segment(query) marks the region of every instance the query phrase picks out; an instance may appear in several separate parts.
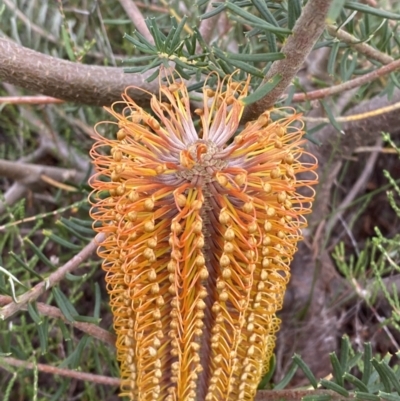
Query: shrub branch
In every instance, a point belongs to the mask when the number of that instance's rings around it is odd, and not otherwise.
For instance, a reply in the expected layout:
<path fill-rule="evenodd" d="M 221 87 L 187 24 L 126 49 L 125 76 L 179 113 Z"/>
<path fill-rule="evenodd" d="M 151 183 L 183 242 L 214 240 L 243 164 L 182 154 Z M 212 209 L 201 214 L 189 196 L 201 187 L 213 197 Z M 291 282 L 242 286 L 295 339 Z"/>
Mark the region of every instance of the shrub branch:
<path fill-rule="evenodd" d="M 146 78 L 150 76 L 153 71 L 142 74 L 125 74 L 122 68 L 114 67 L 105 67 L 81 64 L 55 58 L 21 46 L 9 40 L 0 37 L 0 79 L 4 81 L 34 92 L 81 104 L 104 106 L 119 100 L 126 87 L 131 86 L 137 87 L 129 92 L 138 104 L 147 104 L 150 96 L 137 88 L 141 88 L 152 93 L 158 92 L 158 79 L 150 83 L 145 82 Z"/>
<path fill-rule="evenodd" d="M 282 53 L 286 56 L 284 59 L 275 61 L 266 76 L 264 81 L 268 81 L 277 74 L 282 73 L 282 79 L 278 85 L 270 92 L 265 97 L 249 106 L 245 112 L 244 117 L 245 122 L 256 118 L 275 103 L 296 75 L 298 71 L 301 67 L 325 28 L 325 20 L 330 6 L 332 2 L 331 0 L 309 0 L 303 10 L 293 29 L 293 33 L 287 39 L 282 49 Z"/>
<path fill-rule="evenodd" d="M 114 347 L 115 345 L 116 337 L 111 333 L 95 324 L 91 323 L 82 322 L 74 321 L 72 322 L 66 319 L 64 315 L 59 308 L 39 302 L 37 302 L 37 309 L 40 314 L 49 317 L 63 320 L 66 323 L 88 334 L 97 339 Z M 8 304 L 12 303 L 12 298 L 8 296 L 0 295 L 0 306 L 8 305 Z M 21 309 L 26 311 L 27 307 L 25 306 Z"/>
<path fill-rule="evenodd" d="M 18 302 L 13 302 L 0 309 L 0 320 L 4 320 L 12 316 L 21 309 L 28 303 L 37 300 L 39 296 L 49 289 L 56 285 L 64 278 L 67 273 L 70 273 L 78 268 L 82 262 L 89 258 L 97 248 L 99 243 L 105 239 L 101 234 L 94 239 L 76 255 L 65 264 L 52 273 L 48 278 L 41 282 L 31 289 L 18 297 Z"/>
<path fill-rule="evenodd" d="M 17 367 L 23 367 L 32 370 L 37 368 L 41 372 L 48 373 L 58 375 L 88 382 L 112 386 L 118 386 L 120 383 L 120 379 L 94 374 L 81 372 L 73 370 L 63 368 L 59 368 L 52 366 L 44 364 L 36 364 L 22 360 L 17 360 L 19 359 L 9 357 L 5 357 L 0 359 L 1 362 L 0 367 L 4 367 L 6 364 Z"/>

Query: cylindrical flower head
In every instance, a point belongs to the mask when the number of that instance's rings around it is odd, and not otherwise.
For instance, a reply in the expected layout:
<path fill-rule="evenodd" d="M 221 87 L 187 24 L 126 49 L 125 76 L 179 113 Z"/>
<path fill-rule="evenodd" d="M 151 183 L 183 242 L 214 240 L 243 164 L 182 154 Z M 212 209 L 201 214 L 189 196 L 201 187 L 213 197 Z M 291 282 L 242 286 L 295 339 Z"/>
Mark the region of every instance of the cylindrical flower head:
<path fill-rule="evenodd" d="M 98 133 L 91 153 L 97 172 L 90 182 L 93 189 L 91 214 L 98 232 L 106 234 L 106 239 L 101 242 L 98 253 L 103 260 L 117 340 L 117 350 L 122 379 L 121 394 L 138 401 L 252 400 L 262 375 L 266 373 L 280 322 L 275 313 L 281 308 L 286 285 L 289 279 L 289 265 L 301 236 L 300 229 L 306 225 L 305 214 L 309 213 L 314 194 L 316 160 L 310 154 L 304 163 L 302 120 L 291 108 L 269 110 L 241 130 L 239 126 L 249 82 L 233 82 L 232 77 L 218 80 L 215 92 L 205 84 L 203 108 L 191 112 L 188 91 L 184 84 L 169 77 L 168 86 L 161 86 L 159 97 L 153 96 L 151 100 L 152 115 L 141 108 L 125 93 L 122 100 L 107 110 L 117 119 L 115 139 L 107 139 Z M 308 179 L 299 179 L 299 173 L 307 173 Z"/>

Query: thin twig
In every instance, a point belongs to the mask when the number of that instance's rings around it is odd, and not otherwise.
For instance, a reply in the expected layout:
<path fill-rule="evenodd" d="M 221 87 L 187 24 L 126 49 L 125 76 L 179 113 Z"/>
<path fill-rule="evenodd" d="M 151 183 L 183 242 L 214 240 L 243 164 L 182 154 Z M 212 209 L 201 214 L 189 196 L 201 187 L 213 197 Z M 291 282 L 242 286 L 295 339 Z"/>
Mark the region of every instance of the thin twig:
<path fill-rule="evenodd" d="M 66 142 L 59 134 L 51 129 L 48 125 L 44 123 L 43 119 L 38 118 L 36 114 L 24 107 L 19 107 L 21 119 L 25 120 L 26 124 L 39 133 L 41 142 L 40 148 L 41 146 L 47 151 L 45 152 L 52 155 L 59 160 L 63 160 L 64 163 L 72 165 L 81 171 L 87 172 L 91 167 L 91 165 L 88 157 L 75 152 L 71 152 L 70 146 Z M 3 85 L 11 96 L 14 96 L 18 93 L 14 86 L 4 83 Z"/>
<path fill-rule="evenodd" d="M 385 65 L 391 63 L 395 59 L 387 54 L 383 53 L 371 46 L 366 43 L 362 42 L 358 39 L 352 35 L 339 28 L 338 28 L 333 25 L 327 25 L 327 30 L 330 35 L 335 37 L 345 43 L 348 44 L 355 49 L 361 54 L 365 55 L 368 59 L 373 59 L 380 62 Z"/>
<path fill-rule="evenodd" d="M 86 173 L 78 171 L 74 169 L 67 169 L 58 167 L 43 165 L 24 163 L 19 162 L 21 161 L 9 161 L 0 159 L 0 176 L 6 177 L 27 185 L 36 185 L 43 181 L 49 183 L 48 177 L 49 178 L 54 181 L 65 183 L 67 181 L 79 184 L 86 178 Z"/>
<path fill-rule="evenodd" d="M 342 211 L 346 209 L 351 203 L 359 193 L 365 187 L 366 183 L 374 169 L 379 152 L 375 151 L 370 154 L 362 173 L 355 183 L 353 184 L 351 189 L 339 206 L 337 211 L 331 218 L 328 222 L 325 230 L 329 233 L 336 223 L 338 219 L 342 216 Z M 375 145 L 375 146 L 379 147 L 382 143 L 382 139 L 380 137 Z"/>
<path fill-rule="evenodd" d="M 120 379 L 95 374 L 80 372 L 73 370 L 62 368 L 58 368 L 53 366 L 42 364 L 36 364 L 29 362 L 10 357 L 4 357 L 0 359 L 0 367 L 4 368 L 5 363 L 6 364 L 17 367 L 21 367 L 32 370 L 37 368 L 40 372 L 58 375 L 78 380 L 86 381 L 90 383 L 94 383 L 106 385 L 111 386 L 120 386 Z"/>
<path fill-rule="evenodd" d="M 76 321 L 69 321 L 64 315 L 61 310 L 56 307 L 45 304 L 46 303 L 37 302 L 36 306 L 39 314 L 53 318 L 60 319 L 83 332 L 84 332 L 97 339 L 112 346 L 115 346 L 116 337 L 112 334 L 93 323 L 80 322 Z M 4 306 L 9 304 L 12 302 L 12 298 L 8 296 L 0 295 L 0 306 Z M 28 308 L 25 306 L 20 310 L 25 310 Z"/>
<path fill-rule="evenodd" d="M 63 100 L 48 96 L 3 96 L 5 97 L 0 97 L 0 104 L 20 104 L 18 105 L 27 104 L 37 104 L 35 105 L 44 104 L 53 104 L 64 103 L 64 101 Z"/>
<path fill-rule="evenodd" d="M 199 27 L 199 31 L 202 37 L 207 44 L 211 41 L 212 35 L 216 26 L 221 15 L 221 13 L 218 13 L 218 14 L 210 18 L 201 20 L 201 22 Z M 212 0 L 209 0 L 205 13 L 211 12 L 213 8 L 214 8 Z"/>
<path fill-rule="evenodd" d="M 56 285 L 64 278 L 66 274 L 71 272 L 79 268 L 80 264 L 91 256 L 98 246 L 99 243 L 103 241 L 104 235 L 100 235 L 94 239 L 76 255 L 65 264 L 52 273 L 48 278 L 41 282 L 25 293 L 18 297 L 18 303 L 14 302 L 0 309 L 0 320 L 4 320 L 10 317 L 23 308 L 27 303 L 35 301 L 39 296 L 52 287 Z"/>
<path fill-rule="evenodd" d="M 263 98 L 247 107 L 243 119 L 245 122 L 256 118 L 276 102 L 295 76 L 309 54 L 325 28 L 325 20 L 332 0 L 309 0 L 303 9 L 301 14 L 294 27 L 293 32 L 287 39 L 283 47 L 281 52 L 285 55 L 284 59 L 275 61 L 272 65 L 264 81 L 268 81 L 277 74 L 281 74 L 282 78 L 279 84 Z"/>
<path fill-rule="evenodd" d="M 338 85 L 332 86 L 326 88 L 304 93 L 293 94 L 292 102 L 299 102 L 309 100 L 313 100 L 320 99 L 352 89 L 363 85 L 397 70 L 400 69 L 400 60 L 396 60 L 371 72 Z"/>
<path fill-rule="evenodd" d="M 336 122 L 348 122 L 362 120 L 375 117 L 381 115 L 395 111 L 400 109 L 400 102 L 393 103 L 394 104 L 373 110 L 357 114 L 343 116 L 335 117 Z M 303 117 L 303 120 L 307 122 L 319 123 L 323 122 L 330 123 L 329 118 L 321 117 Z"/>
<path fill-rule="evenodd" d="M 149 30 L 147 26 L 144 18 L 141 12 L 133 0 L 119 0 L 119 2 L 125 11 L 127 15 L 132 22 L 140 33 L 152 44 L 154 44 L 154 39 Z"/>
<path fill-rule="evenodd" d="M 324 395 L 329 395 L 331 400 L 344 400 L 342 401 L 350 400 L 354 400 L 353 396 L 347 398 L 342 395 L 333 391 L 327 390 L 304 390 L 288 389 L 286 390 L 262 390 L 257 392 L 254 401 L 279 401 L 283 400 L 288 401 L 299 401 L 303 399 L 303 397 L 310 396 L 318 397 Z"/>
<path fill-rule="evenodd" d="M 0 198 L 0 215 L 6 210 L 8 206 L 12 205 L 20 199 L 24 197 L 28 189 L 26 186 L 18 182 L 14 182 L 7 190 L 2 198 Z M 47 151 L 47 141 L 40 140 L 40 146 L 36 150 L 29 154 L 19 159 L 18 162 L 27 163 L 33 163 L 41 158 L 46 155 Z"/>

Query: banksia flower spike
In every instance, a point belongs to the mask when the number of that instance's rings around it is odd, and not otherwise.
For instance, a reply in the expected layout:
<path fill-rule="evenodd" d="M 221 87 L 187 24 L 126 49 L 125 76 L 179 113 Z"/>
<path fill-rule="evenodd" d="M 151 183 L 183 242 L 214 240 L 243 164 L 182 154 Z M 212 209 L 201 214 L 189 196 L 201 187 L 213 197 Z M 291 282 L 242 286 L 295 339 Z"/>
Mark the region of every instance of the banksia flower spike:
<path fill-rule="evenodd" d="M 161 86 L 159 97 L 151 97 L 152 115 L 135 104 L 126 91 L 122 100 L 108 110 L 116 119 L 116 137 L 110 140 L 98 133 L 91 154 L 98 172 L 90 181 L 93 188 L 91 213 L 97 231 L 106 234 L 106 239 L 101 242 L 98 253 L 103 260 L 117 340 L 117 351 L 121 369 L 121 394 L 138 401 L 253 400 L 261 376 L 266 373 L 280 322 L 275 313 L 282 307 L 285 288 L 289 278 L 289 265 L 301 237 L 300 229 L 306 225 L 305 214 L 309 213 L 314 194 L 311 186 L 316 183 L 316 159 L 308 155 L 309 162 L 303 162 L 303 123 L 293 109 L 269 110 L 239 131 L 239 126 L 250 81 L 234 83 L 232 75 L 218 81 L 215 92 L 205 84 L 203 108 L 191 112 L 186 85 L 169 77 L 167 84 Z M 298 173 L 309 173 L 312 179 L 300 180 Z"/>

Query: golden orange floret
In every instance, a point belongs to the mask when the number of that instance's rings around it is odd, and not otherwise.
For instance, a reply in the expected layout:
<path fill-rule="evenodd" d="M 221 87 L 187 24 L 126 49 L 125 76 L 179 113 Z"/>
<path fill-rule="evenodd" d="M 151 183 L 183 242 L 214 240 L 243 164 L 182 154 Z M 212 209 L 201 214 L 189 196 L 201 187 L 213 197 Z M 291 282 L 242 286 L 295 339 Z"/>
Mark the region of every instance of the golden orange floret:
<path fill-rule="evenodd" d="M 234 82 L 234 76 L 228 76 L 211 88 L 207 79 L 203 89 L 203 106 L 191 113 L 189 95 L 185 84 L 170 77 L 161 85 L 159 95 L 151 98 L 151 114 L 137 105 L 126 90 L 120 102 L 107 109 L 116 120 L 114 138 L 104 137 L 102 125 L 96 127 L 96 142 L 90 152 L 97 171 L 90 182 L 93 189 L 91 214 L 96 231 L 107 235 L 97 251 L 103 261 L 117 341 L 117 355 L 121 368 L 121 394 L 138 401 L 253 400 L 261 376 L 266 373 L 280 322 L 276 315 L 282 304 L 291 262 L 314 197 L 316 159 L 301 148 L 304 132 L 301 117 L 291 108 L 270 110 L 241 128 L 240 123 L 250 82 Z"/>

